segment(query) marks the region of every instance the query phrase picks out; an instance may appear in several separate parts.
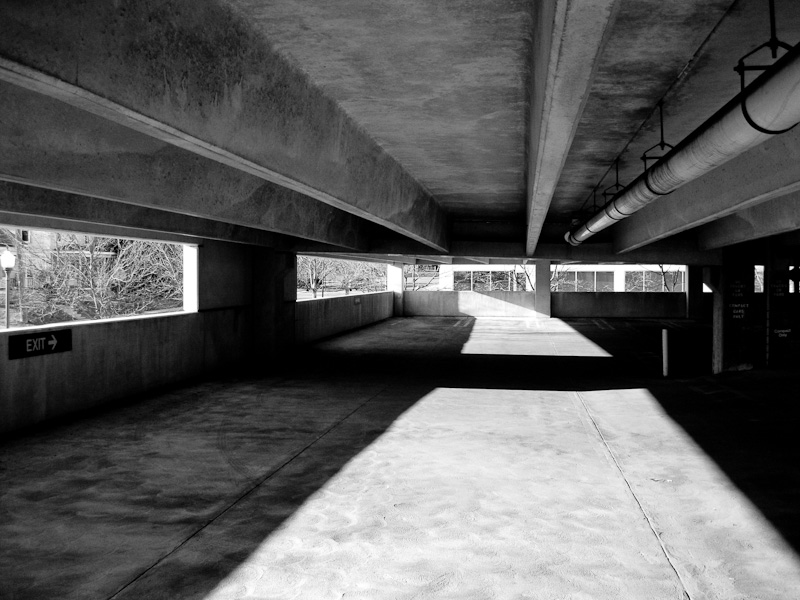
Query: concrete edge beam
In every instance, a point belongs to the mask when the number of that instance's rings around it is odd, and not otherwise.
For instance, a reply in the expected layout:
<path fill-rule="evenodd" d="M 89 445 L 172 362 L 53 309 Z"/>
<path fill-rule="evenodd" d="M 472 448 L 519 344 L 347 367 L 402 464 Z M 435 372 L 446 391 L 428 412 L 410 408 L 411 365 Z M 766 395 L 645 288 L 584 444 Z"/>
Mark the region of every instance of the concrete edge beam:
<path fill-rule="evenodd" d="M 368 229 L 375 226 L 346 212 L 265 180 L 196 155 L 53 99 L 0 81 L 0 102 L 5 116 L 0 125 L 0 179 L 164 211 L 278 233 L 363 251 L 368 246 Z"/>
<path fill-rule="evenodd" d="M 722 261 L 722 252 L 718 250 L 700 250 L 693 241 L 679 241 L 664 242 L 620 255 L 614 251 L 611 243 L 589 243 L 574 247 L 567 244 L 538 244 L 534 259 L 564 262 L 599 263 L 672 264 L 701 265 L 719 265 Z M 452 264 L 464 264 L 460 261 L 467 260 L 472 264 L 524 264 L 532 259 L 526 255 L 523 243 L 465 242 L 453 241 L 452 250 L 446 257 L 452 259 Z M 352 257 L 380 257 L 386 262 L 401 262 L 412 264 L 419 262 L 418 254 L 408 251 L 409 247 L 402 245 L 385 245 L 380 252 L 372 251 L 366 254 L 356 253 L 347 253 Z M 441 263 L 440 257 L 425 256 L 424 262 L 430 264 Z"/>
<path fill-rule="evenodd" d="M 526 255 L 533 256 L 560 176 L 587 100 L 599 58 L 608 39 L 620 5 L 620 0 L 594 0 L 590 2 L 574 2 L 567 0 L 551 0 L 535 3 L 537 14 L 534 21 L 539 29 L 534 36 L 533 61 L 534 84 L 531 93 L 531 122 L 528 174 Z M 538 74 L 547 74 L 542 79 Z"/>
<path fill-rule="evenodd" d="M 311 83 L 305 74 L 277 52 L 247 20 L 228 7 L 211 1 L 179 0 L 165 4 L 115 5 L 99 0 L 77 5 L 66 3 L 42 11 L 28 4 L 4 5 L 0 11 L 5 33 L 0 40 L 0 78 L 66 102 L 160 140 L 282 186 L 394 230 L 441 251 L 447 250 L 447 216 L 436 200 L 338 106 Z"/>
<path fill-rule="evenodd" d="M 703 226 L 698 231 L 698 243 L 701 249 L 714 249 L 794 231 L 800 229 L 800 192 L 795 192 L 741 211 Z"/>
<path fill-rule="evenodd" d="M 800 191 L 800 127 L 789 132 L 776 136 L 709 173 L 651 204 L 614 226 L 614 249 L 618 252 L 628 252 L 687 230 L 728 216 L 766 201 Z"/>
<path fill-rule="evenodd" d="M 196 243 L 198 239 L 209 239 L 254 245 L 276 247 L 284 244 L 284 237 L 270 232 L 143 207 L 8 182 L 0 181 L 0 222 L 21 227 L 85 232 L 112 236 L 157 239 L 182 243 Z"/>

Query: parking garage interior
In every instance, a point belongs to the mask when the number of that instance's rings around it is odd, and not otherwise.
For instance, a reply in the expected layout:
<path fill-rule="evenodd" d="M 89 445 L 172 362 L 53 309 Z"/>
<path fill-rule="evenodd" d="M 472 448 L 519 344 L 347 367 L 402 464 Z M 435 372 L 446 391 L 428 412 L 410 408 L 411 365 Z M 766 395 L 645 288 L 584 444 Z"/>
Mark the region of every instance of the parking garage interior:
<path fill-rule="evenodd" d="M 456 0 L 452 2 L 189 0 L 88 2 L 5 3 L 0 9 L 0 226 L 172 242 L 184 245 L 184 309 L 170 314 L 0 329 L 0 557 L 0 597 L 18 598 L 790 598 L 799 587 L 797 396 L 800 201 L 800 8 L 792 0 L 724 0 L 665 3 L 654 0 Z M 681 293 L 551 292 L 551 269 L 571 265 L 685 264 Z M 297 254 L 385 263 L 387 292 L 297 303 Z M 405 289 L 403 269 L 410 264 L 484 268 L 510 264 L 532 273 L 531 290 L 423 292 Z M 756 266 L 763 275 L 763 291 L 753 288 Z"/>

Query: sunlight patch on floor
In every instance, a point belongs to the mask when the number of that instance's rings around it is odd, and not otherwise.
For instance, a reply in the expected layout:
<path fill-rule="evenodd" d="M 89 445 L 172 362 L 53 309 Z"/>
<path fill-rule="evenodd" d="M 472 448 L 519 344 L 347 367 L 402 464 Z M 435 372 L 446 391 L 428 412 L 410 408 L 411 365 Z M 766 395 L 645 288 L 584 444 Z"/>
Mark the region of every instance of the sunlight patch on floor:
<path fill-rule="evenodd" d="M 399 417 L 390 428 L 321 487 L 213 590 L 206 600 L 225 600 L 244 597 L 293 598 L 520 598 L 535 590 L 538 597 L 646 598 L 663 599 L 678 597 L 679 584 L 635 510 L 635 505 L 599 450 L 597 440 L 588 434 L 572 392 L 539 390 L 436 388 Z"/>
<path fill-rule="evenodd" d="M 560 319 L 494 319 L 484 318 L 475 320 L 473 329 L 467 342 L 461 350 L 461 354 L 492 355 L 590 357 L 609 358 L 611 354 Z"/>
<path fill-rule="evenodd" d="M 665 410 L 656 397 L 647 389 L 626 389 L 578 393 L 625 477 L 653 523 L 655 529 L 685 580 L 692 598 L 782 598 L 800 588 L 800 562 L 796 553 L 759 509 L 731 480 L 721 468 Z"/>

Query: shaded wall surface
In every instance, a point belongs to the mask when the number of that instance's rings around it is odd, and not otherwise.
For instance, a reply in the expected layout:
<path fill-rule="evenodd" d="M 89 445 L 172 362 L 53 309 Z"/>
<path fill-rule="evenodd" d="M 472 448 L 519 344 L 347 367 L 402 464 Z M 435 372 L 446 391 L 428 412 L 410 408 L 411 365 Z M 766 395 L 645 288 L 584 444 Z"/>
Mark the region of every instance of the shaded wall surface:
<path fill-rule="evenodd" d="M 218 371 L 246 366 L 259 367 L 273 363 L 281 348 L 292 344 L 294 317 L 294 284 L 296 279 L 294 256 L 266 249 L 207 241 L 200 245 L 198 267 L 198 312 L 126 318 L 14 329 L 0 332 L 0 432 L 6 433 L 53 418 L 121 400 L 165 385 L 177 383 Z M 72 350 L 64 352 L 10 360 L 8 346 L 10 337 L 27 334 L 46 335 L 65 329 L 71 330 Z"/>
<path fill-rule="evenodd" d="M 241 357 L 241 349 L 237 343 L 245 335 L 247 317 L 243 308 L 233 308 L 225 310 L 144 318 L 130 318 L 93 323 L 87 322 L 24 330 L 49 337 L 53 331 L 70 329 L 72 333 L 72 351 L 12 360 L 8 360 L 8 338 L 24 332 L 19 330 L 0 334 L 0 430 L 6 432 L 77 411 L 112 402 L 171 383 L 193 378 Z"/>
<path fill-rule="evenodd" d="M 604 318 L 682 318 L 686 316 L 686 301 L 684 293 L 646 293 L 582 292 L 551 292 L 551 316 L 563 318 L 599 317 Z M 491 292 L 447 291 L 428 292 L 422 291 L 406 291 L 404 295 L 405 316 L 463 316 L 486 317 L 534 317 L 543 315 L 536 312 L 534 306 L 535 294 L 530 292 L 518 292 L 496 291 Z"/>
<path fill-rule="evenodd" d="M 535 317 L 537 314 L 534 307 L 534 294 L 529 292 L 514 292 L 502 291 L 482 292 L 460 291 L 437 291 L 433 292 L 419 291 L 405 291 L 404 296 L 404 316 L 463 316 L 486 317 Z"/>
<path fill-rule="evenodd" d="M 686 297 L 684 293 L 650 292 L 552 292 L 551 297 L 552 316 L 563 318 L 582 318 L 587 317 L 606 318 L 686 318 Z"/>
<path fill-rule="evenodd" d="M 295 309 L 295 340 L 297 344 L 307 343 L 384 320 L 393 316 L 394 304 L 394 296 L 392 292 L 379 292 L 381 293 L 363 294 L 297 302 Z"/>

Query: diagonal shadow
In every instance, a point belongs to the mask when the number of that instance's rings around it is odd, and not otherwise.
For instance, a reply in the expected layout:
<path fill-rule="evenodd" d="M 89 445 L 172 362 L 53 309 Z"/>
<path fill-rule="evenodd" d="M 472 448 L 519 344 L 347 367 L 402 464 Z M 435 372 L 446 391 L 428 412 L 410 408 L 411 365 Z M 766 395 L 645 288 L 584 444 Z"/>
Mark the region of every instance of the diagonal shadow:
<path fill-rule="evenodd" d="M 606 390 L 646 387 L 759 508 L 793 546 L 798 549 L 796 509 L 800 478 L 797 445 L 790 434 L 797 409 L 789 401 L 796 378 L 785 378 L 785 401 L 768 402 L 773 379 L 763 379 L 760 386 L 741 373 L 721 382 L 704 376 L 665 385 L 660 379 L 660 322 L 571 321 L 571 327 L 612 356 L 567 356 L 491 354 L 461 354 L 475 327 L 475 319 L 408 319 L 400 328 L 390 321 L 364 332 L 347 335 L 296 354 L 293 369 L 279 379 L 250 376 L 202 384 L 49 426 L 5 444 L 1 449 L 0 494 L 0 573 L 6 598 L 203 598 L 221 583 L 352 459 L 378 439 L 406 411 L 437 387 L 526 390 Z M 675 326 L 702 337 L 704 328 Z M 712 386 L 723 395 L 706 393 Z"/>
<path fill-rule="evenodd" d="M 662 327 L 670 331 L 671 346 L 670 353 L 676 375 L 667 380 L 655 378 L 647 384 L 647 388 L 669 417 L 683 429 L 728 478 L 753 504 L 791 546 L 800 555 L 800 445 L 797 434 L 797 424 L 800 420 L 800 406 L 797 402 L 798 374 L 794 369 L 768 369 L 745 372 L 729 372 L 714 376 L 710 376 L 711 333 L 709 324 L 652 321 L 635 324 L 619 324 L 629 327 L 652 347 L 659 338 Z M 611 338 L 602 331 L 579 323 L 573 323 L 574 327 L 590 340 L 614 353 L 618 352 Z"/>
<path fill-rule="evenodd" d="M 102 409 L 52 423 L 0 445 L 0 575 L 4 599 L 53 598 L 203 598 L 306 501 L 355 456 L 371 445 L 401 414 L 432 390 L 426 383 L 406 377 L 405 367 L 341 369 L 348 360 L 312 350 L 295 356 L 293 369 L 279 379 L 253 375 L 209 382 L 144 399 L 127 406 Z M 448 334 L 446 352 L 460 347 L 469 337 L 473 322 L 469 321 Z M 209 543 L 210 525 L 225 521 L 221 536 Z"/>

